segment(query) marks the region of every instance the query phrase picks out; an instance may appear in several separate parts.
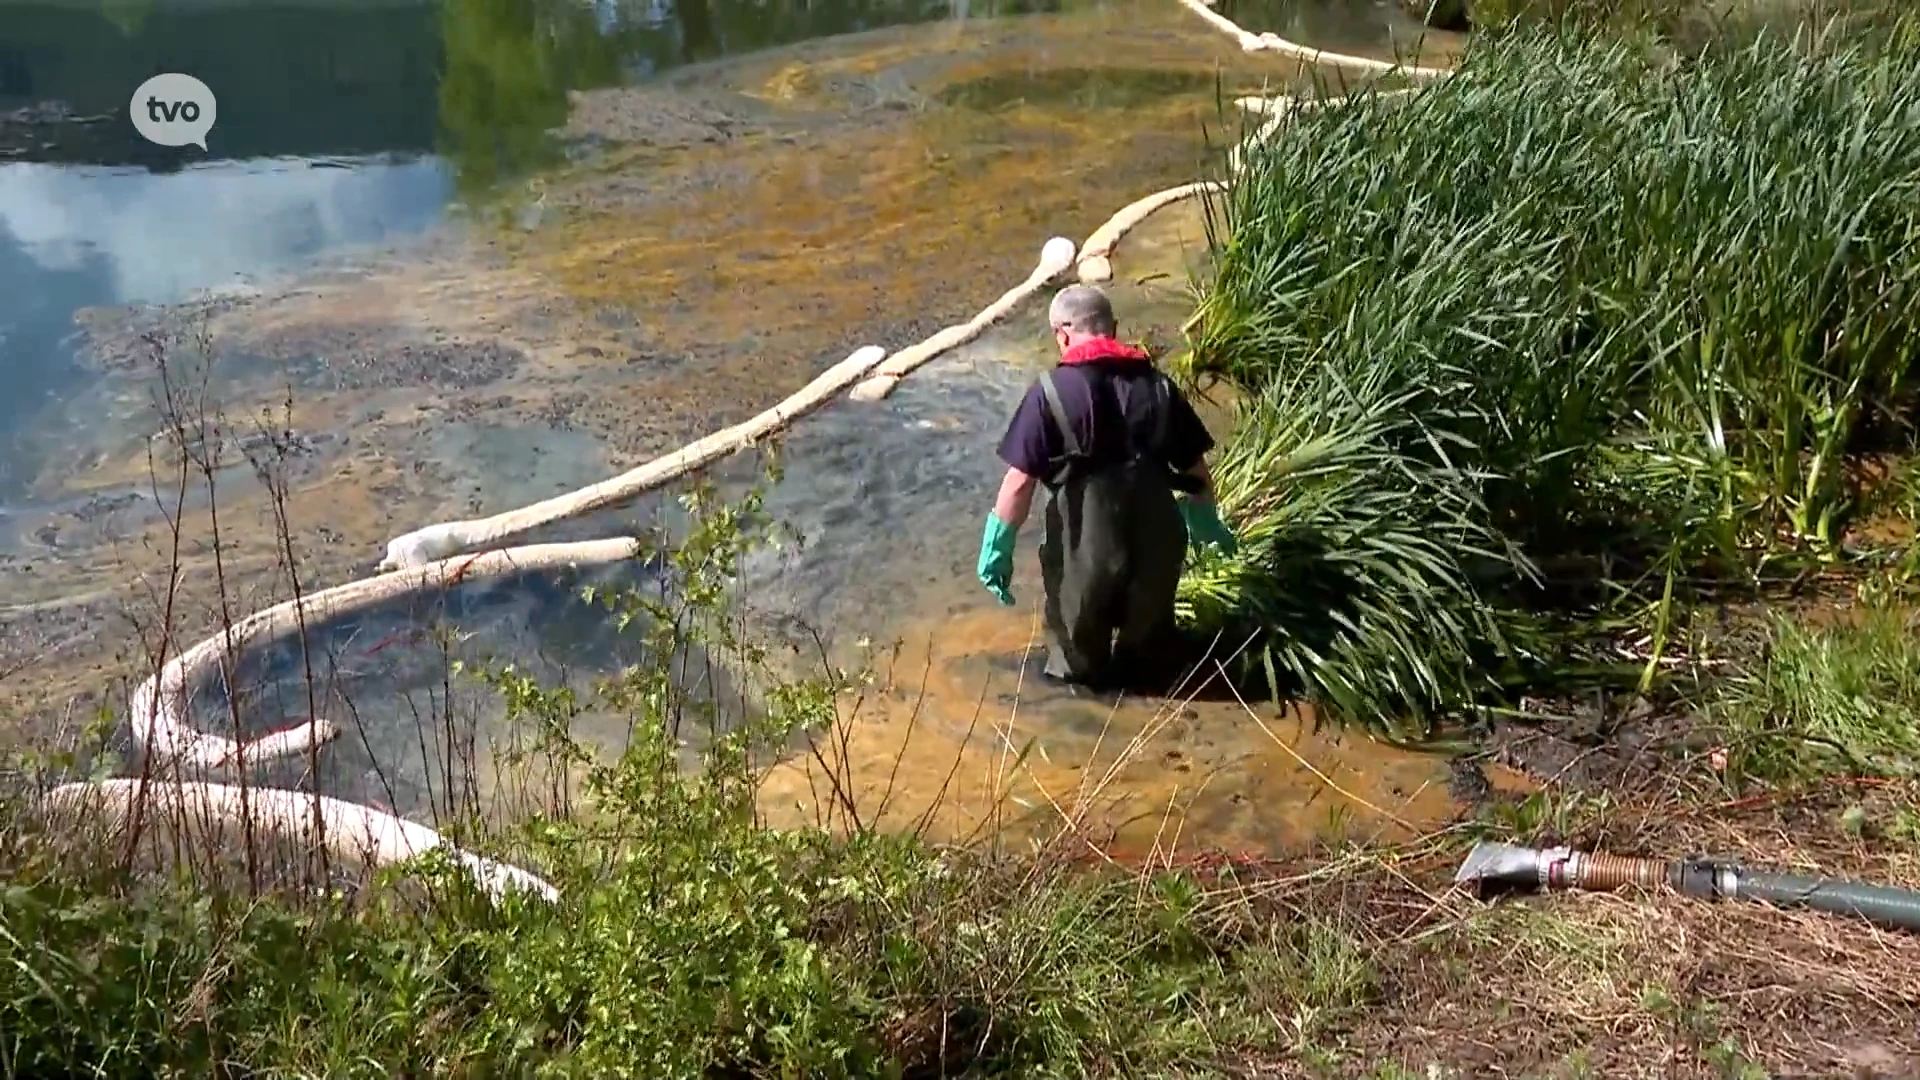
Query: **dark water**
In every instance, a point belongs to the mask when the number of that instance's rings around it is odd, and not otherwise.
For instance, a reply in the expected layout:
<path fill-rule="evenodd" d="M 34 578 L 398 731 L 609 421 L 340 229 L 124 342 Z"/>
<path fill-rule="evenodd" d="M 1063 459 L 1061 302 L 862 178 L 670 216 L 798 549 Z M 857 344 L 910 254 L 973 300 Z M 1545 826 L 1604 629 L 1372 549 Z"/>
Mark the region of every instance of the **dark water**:
<path fill-rule="evenodd" d="M 217 678 L 197 688 L 195 707 L 206 730 L 231 731 L 236 710 L 246 739 L 322 715 L 343 733 L 319 758 L 319 775 L 308 777 L 309 761 L 298 759 L 273 762 L 259 780 L 278 786 L 310 785 L 329 794 L 422 817 L 461 811 L 496 794 L 487 778 L 501 771 L 500 760 L 537 743 L 545 731 L 535 717 L 502 716 L 498 692 L 485 682 L 485 672 L 511 672 L 534 679 L 543 688 L 570 687 L 589 701 L 594 677 L 648 660 L 639 626 L 622 627 L 581 595 L 586 586 L 659 597 L 656 567 L 639 561 L 551 574 L 523 574 L 416 595 L 310 631 L 305 649 L 296 636 L 246 653 L 235 674 L 233 700 Z M 698 655 L 682 655 L 675 660 L 687 702 L 737 701 L 726 680 Z M 618 752 L 631 738 L 626 715 L 576 716 L 566 734 L 601 753 Z"/>
<path fill-rule="evenodd" d="M 307 0 L 302 3 L 189 0 L 7 1 L 0 8 L 0 508 L 20 498 L 22 485 L 44 464 L 18 432 L 84 377 L 68 347 L 74 310 L 91 305 L 175 302 L 198 290 L 233 286 L 298 270 L 321 256 L 417 234 L 439 221 L 451 200 L 483 197 L 500 183 L 558 159 L 561 149 L 547 132 L 565 122 L 568 90 L 613 84 L 723 55 L 886 25 L 1021 10 L 1016 3 L 931 0 L 797 2 L 581 0 Z M 220 105 L 207 150 L 151 146 L 134 132 L 125 107 L 133 88 L 162 70 L 187 72 L 209 84 Z"/>

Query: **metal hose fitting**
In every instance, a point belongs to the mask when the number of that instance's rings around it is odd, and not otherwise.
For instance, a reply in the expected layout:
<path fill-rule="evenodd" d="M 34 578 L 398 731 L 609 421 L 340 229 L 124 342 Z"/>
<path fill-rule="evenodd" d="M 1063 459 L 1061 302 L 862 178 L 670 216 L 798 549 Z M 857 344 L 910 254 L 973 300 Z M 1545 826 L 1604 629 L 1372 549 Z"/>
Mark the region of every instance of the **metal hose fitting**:
<path fill-rule="evenodd" d="M 1656 888 L 1666 883 L 1669 876 L 1669 864 L 1656 860 L 1596 853 L 1576 853 L 1571 868 L 1575 873 L 1571 887 L 1589 890 L 1608 891 L 1630 886 Z"/>
<path fill-rule="evenodd" d="M 1670 881 L 1669 865 L 1662 861 L 1583 852 L 1561 847 L 1540 850 L 1496 843 L 1478 843 L 1456 874 L 1456 880 L 1553 889 L 1611 890 L 1630 885 L 1656 888 Z"/>
<path fill-rule="evenodd" d="M 1497 843 L 1478 843 L 1455 873 L 1456 882 L 1513 887 L 1607 891 L 1627 886 L 1656 887 L 1665 885 L 1683 895 L 1707 901 L 1732 900 L 1754 901 L 1785 908 L 1803 908 L 1859 917 L 1891 927 L 1920 932 L 1920 891 L 1837 879 L 1777 873 L 1695 858 L 1673 862 L 1575 851 L 1565 846 L 1542 850 Z"/>

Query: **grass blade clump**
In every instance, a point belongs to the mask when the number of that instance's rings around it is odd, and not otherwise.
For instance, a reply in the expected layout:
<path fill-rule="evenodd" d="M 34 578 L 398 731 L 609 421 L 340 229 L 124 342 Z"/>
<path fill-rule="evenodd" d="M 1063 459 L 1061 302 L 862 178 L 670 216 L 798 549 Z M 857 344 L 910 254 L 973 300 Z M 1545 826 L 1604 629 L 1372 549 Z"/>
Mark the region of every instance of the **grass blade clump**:
<path fill-rule="evenodd" d="M 1242 552 L 1234 559 L 1213 562 L 1183 583 L 1183 606 L 1203 625 L 1247 624 L 1283 630 L 1264 639 L 1260 663 L 1286 675 L 1310 696 L 1350 714 L 1367 714 L 1383 686 L 1402 707 L 1421 714 L 1478 689 L 1488 646 L 1499 646 L 1508 636 L 1502 613 L 1486 600 L 1477 581 L 1493 567 L 1524 574 L 1531 569 L 1491 526 L 1481 496 L 1482 477 L 1453 460 L 1471 457 L 1471 446 L 1456 444 L 1450 454 L 1437 445 L 1452 434 L 1423 425 L 1436 391 L 1401 379 L 1387 364 L 1355 367 L 1326 362 L 1278 375 L 1243 412 L 1240 427 L 1214 466 L 1224 514 L 1239 524 Z"/>
<path fill-rule="evenodd" d="M 1259 662 L 1289 669 L 1311 694 L 1351 717 L 1373 720 L 1466 707 L 1494 689 L 1488 669 L 1546 654 L 1514 634 L 1531 609 L 1597 595 L 1603 573 L 1748 575 L 1770 558 L 1832 557 L 1856 501 L 1845 459 L 1910 441 L 1920 218 L 1920 49 L 1898 43 L 1868 51 L 1818 35 L 1760 35 L 1675 66 L 1634 47 L 1519 32 L 1474 49 L 1459 76 L 1398 102 L 1356 96 L 1346 108 L 1305 115 L 1246 159 L 1246 168 L 1207 210 L 1214 264 L 1192 325 L 1192 370 L 1226 377 L 1247 392 L 1236 434 L 1221 463 L 1222 505 L 1251 542 L 1234 563 L 1205 562 L 1184 586 L 1192 617 L 1206 626 L 1251 621 L 1273 631 Z"/>
<path fill-rule="evenodd" d="M 1847 613 L 1829 625 L 1811 625 L 1787 614 L 1775 614 L 1770 621 L 1768 646 L 1762 663 L 1719 686 L 1707 710 L 1726 741 L 1728 775 L 1737 778 L 1812 780 L 1831 775 L 1912 776 L 1920 767 L 1920 642 L 1912 616 L 1888 605 L 1868 605 Z"/>

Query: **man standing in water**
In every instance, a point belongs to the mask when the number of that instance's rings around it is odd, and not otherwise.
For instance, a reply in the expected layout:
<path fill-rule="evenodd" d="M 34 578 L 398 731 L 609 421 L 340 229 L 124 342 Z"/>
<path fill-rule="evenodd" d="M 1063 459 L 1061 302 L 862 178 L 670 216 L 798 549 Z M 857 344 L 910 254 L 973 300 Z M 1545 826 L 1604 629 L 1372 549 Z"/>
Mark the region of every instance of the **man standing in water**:
<path fill-rule="evenodd" d="M 1164 676 L 1176 639 L 1174 602 L 1188 541 L 1215 544 L 1230 553 L 1237 544 L 1214 507 L 1211 478 L 1203 457 L 1214 442 L 1185 397 L 1143 351 L 1116 340 L 1117 324 L 1108 298 L 1097 288 L 1075 284 L 1057 293 L 1048 316 L 1062 359 L 1027 391 L 997 450 L 1008 467 L 984 530 L 977 572 L 981 581 L 1004 605 L 1014 603 L 1010 588 L 1016 535 L 1028 516 L 1037 483 L 1050 489 L 1040 550 L 1049 646 L 1046 679 L 1072 684 L 1108 684 L 1118 672 L 1145 678 Z"/>

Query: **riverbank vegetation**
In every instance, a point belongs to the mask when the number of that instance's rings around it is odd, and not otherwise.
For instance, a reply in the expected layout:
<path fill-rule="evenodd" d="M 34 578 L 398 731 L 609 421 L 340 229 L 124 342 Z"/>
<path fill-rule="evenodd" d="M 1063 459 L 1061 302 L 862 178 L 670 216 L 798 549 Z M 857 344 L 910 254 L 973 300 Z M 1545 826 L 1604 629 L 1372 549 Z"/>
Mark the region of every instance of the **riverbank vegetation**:
<path fill-rule="evenodd" d="M 1878 36 L 1901 19 L 1904 10 L 1893 0 L 1404 0 L 1403 8 L 1432 27 L 1490 35 L 1549 26 L 1565 28 L 1586 36 L 1629 37 L 1653 44 L 1672 55 L 1686 55 L 1758 32 L 1794 31 L 1822 25 L 1856 39 Z"/>
<path fill-rule="evenodd" d="M 1375 96 L 1301 119 L 1249 163 L 1210 216 L 1217 259 L 1193 322 L 1192 372 L 1228 378 L 1251 400 L 1218 466 L 1225 510 L 1246 538 L 1240 557 L 1190 574 L 1185 594 L 1200 624 L 1277 629 L 1254 654 L 1316 699 L 1361 722 L 1433 718 L 1495 703 L 1568 670 L 1618 667 L 1620 631 L 1652 637 L 1640 685 L 1673 653 L 1682 612 L 1702 600 L 1755 599 L 1837 576 L 1913 569 L 1905 522 L 1889 537 L 1872 526 L 1897 509 L 1912 457 L 1920 212 L 1920 49 L 1898 43 L 1873 51 L 1839 38 L 1766 36 L 1675 69 L 1632 47 L 1522 34 L 1482 46 L 1464 73 L 1406 101 Z"/>
<path fill-rule="evenodd" d="M 0 807 L 0 1076 L 1367 1076 L 1462 1076 L 1489 1059 L 1531 1075 L 1761 1076 L 1759 1062 L 1827 1067 L 1919 1053 L 1903 1017 L 1920 1005 L 1920 941 L 1867 933 L 1841 920 L 1655 898 L 1565 896 L 1548 905 L 1486 905 L 1445 885 L 1451 867 L 1474 838 L 1564 839 L 1656 854 L 1696 849 L 1910 881 L 1920 874 L 1910 743 L 1890 742 L 1877 714 L 1914 715 L 1920 646 L 1903 621 L 1868 620 L 1816 630 L 1783 625 L 1768 657 L 1722 685 L 1706 713 L 1725 731 L 1745 731 L 1737 768 L 1768 786 L 1738 798 L 1700 763 L 1670 762 L 1651 781 L 1488 800 L 1445 831 L 1389 847 L 1335 842 L 1279 860 L 1163 850 L 1145 864 L 1108 861 L 1070 810 L 1052 840 L 1017 852 L 995 843 L 954 848 L 861 827 L 875 809 L 835 790 L 829 828 L 773 829 L 760 821 L 755 792 L 767 755 L 831 743 L 859 673 L 777 681 L 750 718 L 716 706 L 683 671 L 690 652 L 752 669 L 757 655 L 727 611 L 737 567 L 764 525 L 752 508 L 705 503 L 686 542 L 665 554 L 669 589 L 593 597 L 644 641 L 646 659 L 584 695 L 540 688 L 509 668 L 474 672 L 509 701 L 508 723 L 528 735 L 511 767 L 537 774 L 547 795 L 496 815 L 439 822 L 466 844 L 533 868 L 561 889 L 557 905 L 514 893 L 496 908 L 449 858 L 433 855 L 378 873 L 317 859 L 272 863 L 266 838 L 218 850 L 179 844 L 193 823 L 150 818 L 134 836 L 43 815 L 15 789 Z M 610 712 L 631 722 L 634 740 L 616 761 L 598 760 L 572 733 L 581 717 Z M 704 730 L 703 768 L 683 770 L 684 738 Z M 70 776 L 70 763 L 36 762 L 46 779 Z"/>
<path fill-rule="evenodd" d="M 1468 72 L 1405 102 L 1367 101 L 1297 121 L 1214 209 L 1216 261 L 1191 328 L 1193 372 L 1237 382 L 1247 400 L 1216 470 L 1242 554 L 1196 561 L 1182 598 L 1204 628 L 1256 632 L 1254 670 L 1352 721 L 1465 727 L 1523 763 L 1522 739 L 1570 748 L 1540 793 L 1469 797 L 1455 826 L 1411 843 L 1364 847 L 1338 842 L 1276 860 L 1162 852 L 1148 865 L 1113 863 L 1064 807 L 1058 835 L 1030 850 L 946 846 L 862 827 L 874 809 L 835 789 L 831 828 L 773 829 L 761 822 L 755 792 L 767 758 L 832 741 L 861 673 L 763 677 L 757 709 L 724 711 L 692 690 L 679 664 L 691 653 L 764 672 L 729 608 L 742 560 L 764 534 L 757 508 L 694 500 L 691 534 L 662 556 L 667 589 L 599 597 L 648 657 L 584 696 L 503 668 L 469 673 L 499 689 L 528 749 L 500 766 L 538 774 L 512 818 L 442 822 L 461 841 L 534 868 L 561 889 L 557 905 L 518 896 L 495 908 L 440 857 L 378 875 L 308 861 L 282 876 L 242 851 L 174 849 L 175 822 L 148 822 L 144 842 L 43 819 L 29 796 L 47 783 L 114 768 L 112 741 L 8 770 L 0 842 L 0 1076 L 1469 1076 L 1900 1075 L 1920 1060 L 1920 942 L 1830 918 L 1634 895 L 1486 906 L 1448 885 L 1467 842 L 1489 836 L 1667 855 L 1697 851 L 1920 885 L 1920 678 L 1911 597 L 1920 500 L 1910 432 L 1920 132 L 1920 51 L 1772 37 L 1675 69 L 1632 49 L 1519 35 L 1474 53 Z M 595 758 L 572 734 L 586 714 L 629 721 L 633 741 L 617 760 Z M 686 771 L 682 738 L 698 729 L 704 767 Z"/>
<path fill-rule="evenodd" d="M 1070 1075 L 1144 1068 L 1204 1070 L 1223 1048 L 1255 1045 L 1268 1022 L 1254 1002 L 1292 999 L 1337 1015 L 1366 999 L 1372 974 L 1336 920 L 1265 922 L 1250 900 L 1223 907 L 1214 887 L 1187 875 L 1088 874 L 1070 828 L 1051 851 L 1013 856 L 996 846 L 951 850 L 861 827 L 874 810 L 837 791 L 827 812 L 840 827 L 781 831 L 763 826 L 755 795 L 762 765 L 800 739 L 831 740 L 853 676 L 773 680 L 752 710 L 713 700 L 687 670 L 688 656 L 710 656 L 736 672 L 765 671 L 732 612 L 740 562 L 772 534 L 754 498 L 732 505 L 695 493 L 686 537 L 661 555 L 661 588 L 588 595 L 642 643 L 644 660 L 582 694 L 539 687 L 510 667 L 472 672 L 505 698 L 514 754 L 492 767 L 539 777 L 538 785 L 495 784 L 494 796 L 523 793 L 503 830 L 496 812 L 441 822 L 443 830 L 535 869 L 561 889 L 556 907 L 517 893 L 495 908 L 452 859 L 431 854 L 375 883 L 358 868 L 305 858 L 283 868 L 265 856 L 274 844 L 248 833 L 234 851 L 195 844 L 196 822 L 157 817 L 111 835 L 18 798 L 70 773 L 72 761 L 34 762 L 6 804 L 0 879 L 0 1076 L 699 1076 Z M 607 762 L 574 735 L 582 717 L 612 713 L 634 732 L 625 753 Z M 115 771 L 110 742 L 88 747 L 94 772 Z M 699 769 L 682 768 L 687 743 L 705 746 Z"/>

